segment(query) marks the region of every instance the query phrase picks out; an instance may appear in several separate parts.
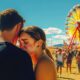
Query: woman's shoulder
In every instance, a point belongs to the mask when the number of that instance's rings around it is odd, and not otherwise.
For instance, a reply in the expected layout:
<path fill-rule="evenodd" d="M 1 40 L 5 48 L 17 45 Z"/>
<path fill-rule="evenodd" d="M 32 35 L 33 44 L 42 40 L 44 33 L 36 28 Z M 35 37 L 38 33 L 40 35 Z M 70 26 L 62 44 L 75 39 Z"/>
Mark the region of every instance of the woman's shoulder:
<path fill-rule="evenodd" d="M 35 75 L 38 76 L 39 78 L 41 78 L 41 80 L 42 80 L 42 78 L 44 78 L 44 80 L 56 80 L 56 69 L 55 69 L 54 62 L 48 56 L 41 56 L 40 61 L 38 63 L 35 69 Z M 41 74 L 39 75 L 39 74 Z M 54 75 L 54 76 L 53 76 Z M 40 76 L 40 77 L 39 76 Z M 43 76 L 43 77 L 42 76 Z M 42 77 L 42 78 L 41 77 Z M 46 79 L 47 78 L 47 79 Z"/>
<path fill-rule="evenodd" d="M 54 62 L 51 58 L 46 55 L 42 55 L 39 60 L 37 64 L 35 69 L 37 69 L 39 67 L 51 67 L 49 68 L 53 67 L 52 68 L 54 67 L 55 68 Z"/>
<path fill-rule="evenodd" d="M 50 63 L 54 63 L 54 62 L 48 55 L 44 54 L 40 57 L 40 58 L 38 62 L 38 64 L 41 63 L 45 63 L 43 62 Z"/>

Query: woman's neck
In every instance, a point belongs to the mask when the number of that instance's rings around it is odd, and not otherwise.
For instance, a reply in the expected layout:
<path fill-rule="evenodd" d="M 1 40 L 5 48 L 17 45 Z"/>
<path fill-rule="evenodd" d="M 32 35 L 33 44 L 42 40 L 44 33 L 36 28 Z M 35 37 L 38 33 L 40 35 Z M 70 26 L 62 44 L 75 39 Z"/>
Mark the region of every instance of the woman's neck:
<path fill-rule="evenodd" d="M 5 42 L 5 40 L 4 40 L 2 35 L 0 31 L 0 42 Z"/>
<path fill-rule="evenodd" d="M 30 54 L 30 55 L 32 59 L 33 67 L 34 69 L 38 61 L 42 54 L 42 51 L 37 51 L 39 52 Z M 36 54 L 36 55 L 35 56 L 35 54 Z"/>
<path fill-rule="evenodd" d="M 43 52 L 42 48 L 38 49 L 40 50 L 37 50 L 36 55 L 38 60 L 40 58 Z"/>
<path fill-rule="evenodd" d="M 37 65 L 38 60 L 35 54 L 33 53 L 30 54 L 32 61 L 33 65 L 33 69 L 35 69 L 36 63 Z"/>

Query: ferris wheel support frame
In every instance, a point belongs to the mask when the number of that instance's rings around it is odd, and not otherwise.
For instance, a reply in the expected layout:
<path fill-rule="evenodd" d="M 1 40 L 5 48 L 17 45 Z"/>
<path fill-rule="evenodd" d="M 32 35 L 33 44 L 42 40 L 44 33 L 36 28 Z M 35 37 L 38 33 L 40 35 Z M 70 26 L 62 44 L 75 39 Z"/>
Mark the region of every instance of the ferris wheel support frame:
<path fill-rule="evenodd" d="M 68 49 L 72 47 L 73 42 L 76 35 L 76 32 L 79 31 L 79 42 L 80 40 L 80 22 L 77 22 L 77 25 L 79 26 L 77 26 L 75 31 L 71 39 Z"/>

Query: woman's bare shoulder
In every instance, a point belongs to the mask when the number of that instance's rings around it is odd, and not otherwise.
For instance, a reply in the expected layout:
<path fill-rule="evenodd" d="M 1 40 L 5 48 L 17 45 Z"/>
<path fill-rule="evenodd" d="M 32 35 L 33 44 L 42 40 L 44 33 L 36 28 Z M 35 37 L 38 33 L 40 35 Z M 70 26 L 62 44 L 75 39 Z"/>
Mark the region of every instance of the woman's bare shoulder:
<path fill-rule="evenodd" d="M 39 64 L 45 63 L 48 64 L 54 64 L 54 62 L 50 57 L 46 55 L 42 55 L 40 59 L 39 60 Z"/>
<path fill-rule="evenodd" d="M 40 79 L 43 75 L 44 79 L 44 80 L 56 80 L 56 71 L 55 66 L 53 61 L 47 57 L 43 57 L 45 58 L 41 60 L 38 64 L 36 71 L 36 76 L 41 76 L 39 77 Z M 46 78 L 47 75 L 47 79 Z M 41 80 L 42 80 L 42 79 L 41 78 Z"/>

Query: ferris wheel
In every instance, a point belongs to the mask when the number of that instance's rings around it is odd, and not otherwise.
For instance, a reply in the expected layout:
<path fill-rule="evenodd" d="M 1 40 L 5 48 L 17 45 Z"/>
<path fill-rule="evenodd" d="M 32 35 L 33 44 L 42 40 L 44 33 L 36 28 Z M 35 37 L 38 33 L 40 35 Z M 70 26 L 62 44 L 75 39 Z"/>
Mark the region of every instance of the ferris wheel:
<path fill-rule="evenodd" d="M 68 35 L 69 39 L 69 47 L 74 43 L 79 43 L 80 45 L 80 5 L 79 4 L 75 6 L 70 10 L 70 12 L 68 14 L 66 22 L 67 22 L 66 25 L 67 26 L 66 29 L 67 32 L 65 33 Z"/>

